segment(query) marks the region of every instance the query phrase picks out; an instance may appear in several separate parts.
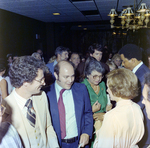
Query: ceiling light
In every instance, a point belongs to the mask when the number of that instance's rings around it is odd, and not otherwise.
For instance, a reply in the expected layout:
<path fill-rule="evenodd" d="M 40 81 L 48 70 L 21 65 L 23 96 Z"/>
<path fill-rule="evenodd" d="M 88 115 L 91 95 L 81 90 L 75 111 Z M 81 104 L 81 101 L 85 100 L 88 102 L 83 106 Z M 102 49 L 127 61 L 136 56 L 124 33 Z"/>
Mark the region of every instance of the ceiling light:
<path fill-rule="evenodd" d="M 53 15 L 60 15 L 60 13 L 53 13 Z"/>
<path fill-rule="evenodd" d="M 132 7 L 127 7 L 127 8 L 123 10 L 119 16 L 118 15 L 115 10 L 116 9 L 111 9 L 110 13 L 107 15 L 111 17 L 110 24 L 111 22 L 111 28 L 118 28 L 122 27 L 122 29 L 126 29 L 128 30 L 130 29 L 134 31 L 137 29 L 143 28 L 147 28 L 147 25 L 149 21 L 150 12 L 149 8 L 148 10 L 145 3 L 142 3 L 138 10 L 136 12 L 135 7 L 135 0 L 134 3 L 134 11 L 130 8 Z M 114 26 L 115 18 L 115 16 L 118 16 L 118 18 L 121 18 L 121 26 Z"/>

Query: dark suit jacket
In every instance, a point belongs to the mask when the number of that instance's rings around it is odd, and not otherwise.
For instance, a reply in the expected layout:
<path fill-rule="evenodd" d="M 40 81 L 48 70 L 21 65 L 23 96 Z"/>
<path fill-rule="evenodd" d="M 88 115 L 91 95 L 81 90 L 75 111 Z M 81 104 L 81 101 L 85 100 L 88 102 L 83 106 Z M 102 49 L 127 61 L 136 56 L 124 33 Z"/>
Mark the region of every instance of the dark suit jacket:
<path fill-rule="evenodd" d="M 142 64 L 138 69 L 135 74 L 137 77 L 140 83 L 141 93 L 140 91 L 140 96 L 139 100 L 135 101 L 135 102 L 139 104 L 142 109 L 144 109 L 144 105 L 142 103 L 143 98 L 142 93 L 143 87 L 144 87 L 143 83 L 144 79 L 144 75 L 149 72 L 150 72 L 150 69 L 144 64 Z"/>
<path fill-rule="evenodd" d="M 143 98 L 142 93 L 143 87 L 144 87 L 143 83 L 144 79 L 144 75 L 149 72 L 150 72 L 150 69 L 144 64 L 142 64 L 138 69 L 135 74 L 136 74 L 136 75 L 140 82 L 141 86 L 141 90 L 140 99 L 137 103 L 139 104 L 143 111 L 144 116 L 145 132 L 143 139 L 140 141 L 140 145 L 139 146 L 141 147 L 145 144 L 150 144 L 150 120 L 147 118 L 146 109 L 145 109 L 143 104 L 142 103 Z"/>
<path fill-rule="evenodd" d="M 52 74 L 51 79 L 52 79 L 51 82 L 53 83 L 55 81 L 54 70 L 54 62 L 50 63 L 46 64 L 46 65 L 51 73 Z"/>
<path fill-rule="evenodd" d="M 92 137 L 93 127 L 93 121 L 92 110 L 90 101 L 89 97 L 88 92 L 85 85 L 83 84 L 78 83 L 74 83 L 71 88 L 72 90 L 75 107 L 75 113 L 77 126 L 78 132 L 78 142 L 80 138 L 80 136 L 83 132 L 84 133 L 88 134 L 91 138 Z M 56 95 L 55 89 L 55 85 L 53 84 L 52 84 L 49 89 L 47 93 L 48 98 L 49 100 L 50 108 L 50 112 L 52 120 L 52 123 L 55 131 L 57 135 L 60 146 L 61 146 L 61 134 L 60 127 L 59 114 Z"/>

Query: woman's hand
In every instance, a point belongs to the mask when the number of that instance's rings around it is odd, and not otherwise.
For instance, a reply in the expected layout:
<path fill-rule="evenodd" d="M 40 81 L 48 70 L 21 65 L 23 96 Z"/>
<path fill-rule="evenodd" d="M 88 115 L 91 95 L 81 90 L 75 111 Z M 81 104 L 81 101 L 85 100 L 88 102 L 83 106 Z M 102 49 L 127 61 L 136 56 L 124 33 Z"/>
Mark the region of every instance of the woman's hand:
<path fill-rule="evenodd" d="M 101 104 L 97 101 L 93 104 L 92 109 L 93 114 L 94 113 L 100 110 Z"/>
<path fill-rule="evenodd" d="M 112 108 L 112 104 L 110 104 L 106 106 L 106 112 L 110 111 Z"/>
<path fill-rule="evenodd" d="M 93 119 L 97 121 L 98 120 L 99 120 L 103 121 L 105 113 L 94 113 L 93 115 Z"/>
<path fill-rule="evenodd" d="M 96 122 L 95 120 L 94 128 L 95 126 L 95 131 L 98 131 L 102 125 L 102 121 L 98 120 Z"/>

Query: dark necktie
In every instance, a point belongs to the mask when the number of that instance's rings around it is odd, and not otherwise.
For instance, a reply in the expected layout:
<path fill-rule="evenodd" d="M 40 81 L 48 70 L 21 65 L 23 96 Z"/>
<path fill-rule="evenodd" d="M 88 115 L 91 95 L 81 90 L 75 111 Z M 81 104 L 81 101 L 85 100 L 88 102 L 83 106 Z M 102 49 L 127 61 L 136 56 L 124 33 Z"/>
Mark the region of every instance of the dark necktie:
<path fill-rule="evenodd" d="M 31 126 L 35 127 L 35 125 L 36 117 L 35 112 L 33 108 L 32 100 L 30 99 L 28 99 L 25 105 L 27 108 L 27 118 L 29 122 L 31 125 Z"/>
<path fill-rule="evenodd" d="M 63 99 L 62 95 L 65 90 L 66 89 L 62 89 L 60 92 L 60 94 L 58 102 L 59 115 L 60 121 L 61 135 L 61 139 L 64 139 L 66 135 L 66 120 L 65 111 L 65 107 L 63 101 Z"/>

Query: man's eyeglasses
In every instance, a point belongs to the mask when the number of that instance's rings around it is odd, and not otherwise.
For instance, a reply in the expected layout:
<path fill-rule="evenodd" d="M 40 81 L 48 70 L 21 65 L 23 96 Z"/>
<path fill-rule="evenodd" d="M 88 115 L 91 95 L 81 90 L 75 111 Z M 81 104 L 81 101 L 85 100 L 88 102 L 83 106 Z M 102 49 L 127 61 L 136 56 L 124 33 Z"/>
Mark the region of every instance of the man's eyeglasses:
<path fill-rule="evenodd" d="M 99 75 L 90 75 L 94 78 L 92 79 L 98 79 L 96 78 L 102 79 L 104 77 L 102 75 L 98 76 Z"/>
<path fill-rule="evenodd" d="M 43 78 L 39 80 L 33 79 L 36 81 L 40 83 L 43 83 L 45 79 L 43 76 Z"/>
<path fill-rule="evenodd" d="M 1 117 L 4 113 L 6 109 L 7 108 L 2 105 L 0 105 L 0 115 Z"/>

